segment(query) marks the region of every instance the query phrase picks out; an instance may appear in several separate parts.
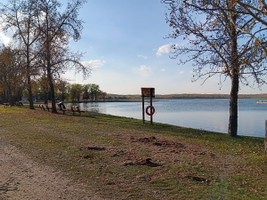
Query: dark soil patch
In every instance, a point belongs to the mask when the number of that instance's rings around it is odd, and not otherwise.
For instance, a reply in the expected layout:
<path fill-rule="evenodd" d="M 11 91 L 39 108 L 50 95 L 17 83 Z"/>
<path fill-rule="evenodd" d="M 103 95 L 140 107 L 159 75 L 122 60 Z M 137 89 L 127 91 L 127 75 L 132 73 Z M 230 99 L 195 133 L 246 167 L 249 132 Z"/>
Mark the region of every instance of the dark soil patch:
<path fill-rule="evenodd" d="M 88 159 L 93 158 L 93 155 L 91 154 L 87 154 L 79 156 L 82 157 L 84 159 Z"/>
<path fill-rule="evenodd" d="M 133 137 L 131 137 L 131 142 L 138 142 L 146 144 L 148 144 L 164 148 L 171 148 L 180 149 L 184 149 L 186 148 L 184 144 L 170 141 L 166 140 L 159 140 L 155 137 L 154 136 L 147 138 L 148 137 L 142 138 L 137 138 L 137 139 Z"/>
<path fill-rule="evenodd" d="M 99 151 L 104 151 L 107 149 L 103 147 L 93 147 L 87 146 L 89 147 L 81 147 L 80 150 L 86 150 Z"/>
<path fill-rule="evenodd" d="M 151 167 L 158 167 L 163 165 L 161 165 L 150 161 L 153 159 L 149 158 L 146 158 L 148 159 L 141 160 L 136 162 L 137 165 L 145 165 Z"/>
<path fill-rule="evenodd" d="M 128 153 L 122 150 L 120 151 L 119 151 L 113 154 L 112 157 L 119 157 L 127 154 Z"/>
<path fill-rule="evenodd" d="M 202 177 L 192 176 L 186 176 L 186 178 L 191 179 L 195 181 L 201 182 L 204 183 L 208 183 L 206 184 L 210 183 L 210 180 L 207 179 Z"/>
<path fill-rule="evenodd" d="M 151 167 L 158 167 L 163 165 L 159 164 L 158 164 L 151 161 L 153 159 L 149 158 L 144 159 L 140 160 L 139 160 L 135 162 L 126 162 L 122 165 L 124 166 L 139 165 L 143 165 Z"/>

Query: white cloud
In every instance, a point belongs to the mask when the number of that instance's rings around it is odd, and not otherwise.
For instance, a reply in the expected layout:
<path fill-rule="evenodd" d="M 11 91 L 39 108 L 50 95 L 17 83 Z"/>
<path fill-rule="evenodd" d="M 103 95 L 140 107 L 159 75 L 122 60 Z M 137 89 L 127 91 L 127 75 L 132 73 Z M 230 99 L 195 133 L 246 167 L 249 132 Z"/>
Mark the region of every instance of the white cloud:
<path fill-rule="evenodd" d="M 145 65 L 141 65 L 139 69 L 141 72 L 151 72 L 152 70 L 152 68 Z"/>
<path fill-rule="evenodd" d="M 182 75 L 186 72 L 183 71 L 179 71 L 179 74 Z"/>
<path fill-rule="evenodd" d="M 149 57 L 142 55 L 137 55 L 138 59 L 139 58 L 147 59 Z"/>
<path fill-rule="evenodd" d="M 4 34 L 5 33 L 0 32 L 0 39 L 3 43 L 3 44 L 7 46 L 12 40 L 12 39 Z"/>
<path fill-rule="evenodd" d="M 164 68 L 162 68 L 161 71 L 164 72 L 167 70 Z"/>
<path fill-rule="evenodd" d="M 96 59 L 96 60 L 83 61 L 82 64 L 85 64 L 83 65 L 88 66 L 94 68 L 98 68 L 103 66 L 106 62 L 105 60 L 100 60 Z"/>
<path fill-rule="evenodd" d="M 157 56 L 161 56 L 162 54 L 166 54 L 171 52 L 171 44 L 167 44 L 165 45 L 161 45 L 163 46 L 159 47 L 156 54 Z"/>
<path fill-rule="evenodd" d="M 12 38 L 13 32 L 14 34 L 13 30 L 14 31 L 12 27 L 10 28 L 6 31 L 5 32 L 1 31 L 1 29 L 3 29 L 6 25 L 5 20 L 6 22 L 6 16 L 2 14 L 3 15 L 0 15 L 0 43 L 2 43 L 6 46 L 10 45 L 11 42 L 14 42 Z"/>

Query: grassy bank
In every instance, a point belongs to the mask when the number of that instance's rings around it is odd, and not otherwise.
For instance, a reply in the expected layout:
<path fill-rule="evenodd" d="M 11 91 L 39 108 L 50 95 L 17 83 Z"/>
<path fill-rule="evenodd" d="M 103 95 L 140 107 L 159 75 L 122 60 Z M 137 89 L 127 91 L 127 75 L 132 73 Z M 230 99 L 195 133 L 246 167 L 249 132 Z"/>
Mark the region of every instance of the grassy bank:
<path fill-rule="evenodd" d="M 229 138 L 223 134 L 214 133 L 162 124 L 144 125 L 138 120 L 99 114 L 85 113 L 79 116 L 56 114 L 38 110 L 33 111 L 25 108 L 7 107 L 9 108 L 0 107 L 0 135 L 3 140 L 15 146 L 34 160 L 40 163 L 52 166 L 65 173 L 76 181 L 85 182 L 90 190 L 94 190 L 98 195 L 110 199 L 266 199 L 267 195 L 266 184 L 267 180 L 266 169 L 267 160 L 263 154 L 263 138 L 253 138 L 245 137 Z"/>

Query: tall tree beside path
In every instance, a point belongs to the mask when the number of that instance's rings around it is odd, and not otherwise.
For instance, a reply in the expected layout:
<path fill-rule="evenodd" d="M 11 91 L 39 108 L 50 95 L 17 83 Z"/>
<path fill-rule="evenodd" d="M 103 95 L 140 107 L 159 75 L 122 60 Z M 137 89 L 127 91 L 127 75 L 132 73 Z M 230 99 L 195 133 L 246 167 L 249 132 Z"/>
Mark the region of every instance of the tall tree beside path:
<path fill-rule="evenodd" d="M 229 78 L 231 81 L 231 87 L 229 107 L 229 117 L 228 136 L 236 136 L 238 128 L 238 96 L 240 83 L 247 85 L 252 85 L 256 83 L 260 86 L 264 84 L 267 71 L 266 61 L 266 24 L 262 23 L 266 21 L 266 6 L 261 13 L 254 16 L 242 5 L 236 0 L 214 1 L 192 1 L 170 0 L 162 0 L 163 4 L 167 5 L 168 9 L 166 16 L 167 23 L 173 28 L 173 32 L 170 34 L 170 38 L 175 38 L 178 42 L 172 45 L 172 52 L 173 58 L 181 58 L 180 64 L 192 62 L 194 67 L 194 80 L 202 79 L 204 83 L 209 78 L 219 74 L 220 83 Z M 259 5 L 253 7 L 261 9 L 260 4 L 264 1 L 257 1 Z"/>
<path fill-rule="evenodd" d="M 56 78 L 61 76 L 67 68 L 74 67 L 79 70 L 82 70 L 85 75 L 90 73 L 89 68 L 80 63 L 81 54 L 71 52 L 68 45 L 71 38 L 75 40 L 79 40 L 81 35 L 82 25 L 82 21 L 78 19 L 78 12 L 81 7 L 86 1 L 84 0 L 80 0 L 70 1 L 66 7 L 65 11 L 63 11 L 60 3 L 56 0 L 39 0 L 39 8 L 42 15 L 39 21 L 39 26 L 41 31 L 40 48 L 41 53 L 40 62 L 46 71 L 48 82 L 50 87 L 52 106 L 52 113 L 57 113 L 56 109 L 55 88 L 54 84 Z"/>
<path fill-rule="evenodd" d="M 24 64 L 25 72 L 25 76 L 27 85 L 28 95 L 29 104 L 31 109 L 34 109 L 33 103 L 32 84 L 32 80 L 33 76 L 38 74 L 38 65 L 35 64 L 37 53 L 36 48 L 36 42 L 39 38 L 40 31 L 37 27 L 37 16 L 39 15 L 36 0 L 9 0 L 8 4 L 3 6 L 1 10 L 2 18 L 4 24 L 3 29 L 4 31 L 12 29 L 14 33 L 13 38 L 17 39 L 18 43 L 17 44 L 13 41 L 12 45 L 14 48 L 15 44 L 21 51 L 21 56 L 23 56 L 25 60 Z"/>

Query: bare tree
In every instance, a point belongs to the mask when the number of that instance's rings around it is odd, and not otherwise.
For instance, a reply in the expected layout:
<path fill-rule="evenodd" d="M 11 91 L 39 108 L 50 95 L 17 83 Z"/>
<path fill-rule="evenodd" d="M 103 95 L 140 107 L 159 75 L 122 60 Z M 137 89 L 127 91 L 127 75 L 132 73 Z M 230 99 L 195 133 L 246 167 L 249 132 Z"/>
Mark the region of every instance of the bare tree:
<path fill-rule="evenodd" d="M 80 63 L 81 54 L 74 53 L 70 51 L 68 45 L 71 38 L 75 40 L 80 39 L 80 35 L 82 28 L 82 21 L 78 19 L 78 12 L 81 7 L 85 2 L 84 0 L 75 0 L 68 4 L 66 10 L 63 12 L 61 12 L 61 4 L 56 0 L 39 0 L 39 8 L 42 13 L 42 15 L 39 21 L 39 25 L 41 32 L 40 48 L 41 48 L 41 62 L 46 71 L 47 76 L 50 88 L 52 105 L 52 112 L 56 114 L 56 110 L 55 89 L 54 82 L 56 78 L 61 76 L 67 68 L 73 67 L 84 72 L 84 74 L 88 74 L 90 70 Z"/>
<path fill-rule="evenodd" d="M 37 65 L 34 64 L 37 55 L 36 52 L 36 41 L 38 40 L 40 31 L 36 28 L 36 24 L 37 16 L 39 15 L 36 0 L 9 0 L 8 4 L 3 6 L 2 12 L 2 17 L 4 21 L 4 26 L 3 30 L 5 31 L 13 28 L 14 32 L 13 37 L 19 40 L 18 46 L 21 51 L 21 55 L 25 58 L 25 62 L 24 66 L 25 70 L 25 76 L 27 80 L 28 100 L 29 100 L 30 108 L 34 109 L 33 101 L 32 86 L 32 77 L 38 73 Z M 15 45 L 14 41 L 12 45 Z"/>
<path fill-rule="evenodd" d="M 257 84 L 261 85 L 265 83 L 264 79 L 267 71 L 266 62 L 266 56 L 262 47 L 258 42 L 259 39 L 262 44 L 266 44 L 266 38 L 262 29 L 266 29 L 261 22 L 247 14 L 244 14 L 244 10 L 235 0 L 215 1 L 211 1 L 211 3 L 204 3 L 207 1 L 190 1 L 164 0 L 162 2 L 169 7 L 169 12 L 167 15 L 167 22 L 174 30 L 170 37 L 180 41 L 185 40 L 187 45 L 180 45 L 174 44 L 172 47 L 174 59 L 183 55 L 181 63 L 193 62 L 194 70 L 194 80 L 203 79 L 205 81 L 209 78 L 219 74 L 221 82 L 230 77 L 231 83 L 231 87 L 229 109 L 229 119 L 228 136 L 237 136 L 238 120 L 238 100 L 239 86 L 240 82 L 246 85 L 253 84 L 255 80 Z M 239 29 L 240 26 L 252 35 L 250 35 Z M 188 57 L 184 58 L 185 54 Z"/>

